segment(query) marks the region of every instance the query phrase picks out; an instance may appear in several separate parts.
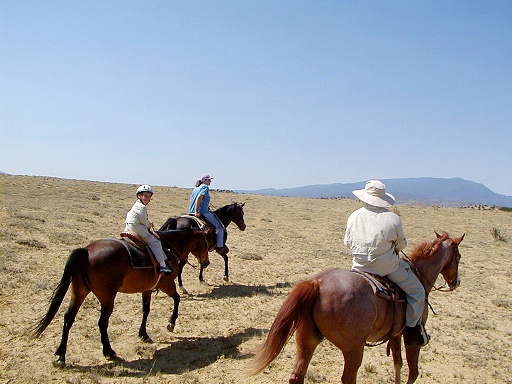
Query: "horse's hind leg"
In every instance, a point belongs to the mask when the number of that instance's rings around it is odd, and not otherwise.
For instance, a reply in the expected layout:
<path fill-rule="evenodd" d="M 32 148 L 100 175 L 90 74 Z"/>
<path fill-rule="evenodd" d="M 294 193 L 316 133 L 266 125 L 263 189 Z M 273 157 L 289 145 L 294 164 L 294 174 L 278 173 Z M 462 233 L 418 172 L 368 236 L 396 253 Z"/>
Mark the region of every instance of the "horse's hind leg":
<path fill-rule="evenodd" d="M 108 359 L 113 359 L 116 357 L 116 353 L 111 347 L 108 335 L 108 327 L 109 319 L 113 311 L 114 306 L 114 302 L 115 294 L 110 300 L 101 302 L 101 312 L 98 324 L 100 332 L 101 340 L 103 347 L 103 355 Z"/>
<path fill-rule="evenodd" d="M 342 351 L 344 358 L 344 368 L 341 380 L 343 384 L 356 384 L 357 374 L 358 370 L 362 364 L 364 349 L 365 341 L 357 345 L 354 344 L 353 346 L 349 348 L 345 347 Z"/>
<path fill-rule="evenodd" d="M 323 336 L 318 331 L 312 319 L 313 318 L 306 318 L 297 329 L 295 334 L 297 353 L 294 367 L 289 380 L 289 384 L 303 384 L 308 367 L 314 352 L 319 343 L 323 340 Z"/>
<path fill-rule="evenodd" d="M 57 367 L 61 368 L 65 366 L 65 358 L 70 330 L 74 322 L 79 309 L 86 297 L 90 291 L 84 286 L 78 287 L 79 277 L 72 281 L 72 285 L 71 298 L 67 309 L 64 316 L 64 321 L 62 335 L 60 344 L 55 353 L 57 360 L 53 364 Z"/>
<path fill-rule="evenodd" d="M 141 325 L 139 331 L 139 336 L 143 341 L 148 343 L 152 343 L 152 339 L 148 336 L 146 328 L 147 322 L 148 317 L 150 312 L 151 296 L 152 295 L 151 291 L 147 291 L 142 293 L 142 299 L 143 315 Z"/>

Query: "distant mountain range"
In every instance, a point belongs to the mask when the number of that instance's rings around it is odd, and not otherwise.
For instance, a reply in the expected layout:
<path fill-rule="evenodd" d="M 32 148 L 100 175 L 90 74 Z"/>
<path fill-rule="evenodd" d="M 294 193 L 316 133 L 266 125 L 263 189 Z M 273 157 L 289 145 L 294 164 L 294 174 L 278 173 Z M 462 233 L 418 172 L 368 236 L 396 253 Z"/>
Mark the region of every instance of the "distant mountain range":
<path fill-rule="evenodd" d="M 475 205 L 486 205 L 502 207 L 512 207 L 512 196 L 507 196 L 495 193 L 482 184 L 459 178 L 433 178 L 426 177 L 418 178 L 380 179 L 386 186 L 386 191 L 394 195 L 398 204 L 420 204 L 450 206 Z M 239 193 L 247 193 L 271 196 L 305 197 L 312 198 L 355 198 L 351 192 L 356 189 L 363 189 L 366 181 L 354 183 L 340 183 L 306 186 L 282 189 L 241 190 L 235 191 Z"/>

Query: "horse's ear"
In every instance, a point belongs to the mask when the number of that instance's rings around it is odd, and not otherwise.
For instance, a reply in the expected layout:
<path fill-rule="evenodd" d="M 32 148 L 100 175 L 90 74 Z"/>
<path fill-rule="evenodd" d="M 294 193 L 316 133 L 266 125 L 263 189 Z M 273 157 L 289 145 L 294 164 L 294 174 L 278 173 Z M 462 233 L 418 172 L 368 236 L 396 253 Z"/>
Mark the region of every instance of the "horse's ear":
<path fill-rule="evenodd" d="M 241 207 L 244 207 L 245 203 L 244 201 L 241 205 Z"/>
<path fill-rule="evenodd" d="M 458 246 L 461 243 L 465 236 L 465 235 L 464 233 L 461 237 L 454 239 L 454 241 Z"/>
<path fill-rule="evenodd" d="M 442 237 L 438 232 L 434 230 L 434 232 L 436 236 L 438 239 Z"/>

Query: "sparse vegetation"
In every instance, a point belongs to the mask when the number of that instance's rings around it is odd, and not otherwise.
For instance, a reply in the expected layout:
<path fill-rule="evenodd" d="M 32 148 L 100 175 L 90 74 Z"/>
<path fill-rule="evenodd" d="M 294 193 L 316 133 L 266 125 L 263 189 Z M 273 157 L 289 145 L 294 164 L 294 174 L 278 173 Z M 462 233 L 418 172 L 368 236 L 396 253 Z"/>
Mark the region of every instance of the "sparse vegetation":
<path fill-rule="evenodd" d="M 368 363 L 364 365 L 364 371 L 367 373 L 371 374 L 375 374 L 377 371 L 376 367 L 372 364 Z"/>
<path fill-rule="evenodd" d="M 18 244 L 33 248 L 38 249 L 45 249 L 46 247 L 46 245 L 45 244 L 38 240 L 32 239 L 27 239 L 23 240 L 20 240 L 14 241 Z"/>
<path fill-rule="evenodd" d="M 210 253 L 211 264 L 205 271 L 206 286 L 198 283 L 198 270 L 186 264 L 182 279 L 190 295 L 181 295 L 180 315 L 173 335 L 166 330 L 173 301 L 161 292 L 154 294 L 147 329 L 154 343 L 144 344 L 136 337 L 142 316 L 140 295 L 118 294 L 109 329 L 113 348 L 124 361 L 113 363 L 103 359 L 97 325 L 101 305 L 93 295 L 88 296 L 71 331 L 68 352 L 69 369 L 55 369 L 51 362 L 61 336 L 63 316 L 68 304 L 66 299 L 57 315 L 40 339 L 31 340 L 23 333 L 43 315 L 71 250 L 96 239 L 120 236 L 126 212 L 133 206 L 135 185 L 35 177 L 0 175 L 0 185 L 14 192 L 12 198 L 3 200 L 0 215 L 3 225 L 0 237 L 0 338 L 2 361 L 1 381 L 7 383 L 100 383 L 104 384 L 175 383 L 273 384 L 287 382 L 295 360 L 295 346 L 293 337 L 281 355 L 260 375 L 248 378 L 244 367 L 264 337 L 287 294 L 297 282 L 326 268 L 337 267 L 349 269 L 352 257 L 342 243 L 346 219 L 350 213 L 362 205 L 353 199 L 302 199 L 212 192 L 212 203 L 218 207 L 236 201 L 245 202 L 246 232 L 229 227 L 230 282 L 223 283 L 224 266 L 221 256 Z M 456 236 L 467 234 L 460 248 L 462 283 L 455 293 L 432 292 L 430 300 L 438 316 L 428 316 L 427 329 L 433 338 L 420 354 L 420 375 L 416 384 L 451 384 L 481 382 L 488 384 L 512 383 L 510 313 L 512 306 L 512 292 L 503 288 L 509 285 L 512 242 L 497 241 L 489 230 L 496 227 L 500 236 L 512 235 L 511 214 L 493 209 L 469 209 L 400 205 L 399 209 L 408 241 L 407 254 L 418 242 L 435 238 L 434 229 Z M 336 347 L 325 341 L 316 349 L 305 383 L 339 383 L 343 368 L 343 357 Z M 182 214 L 188 206 L 190 189 L 155 186 L 156 193 L 148 209 L 151 218 L 157 226 L 171 216 Z M 384 346 L 366 349 L 357 384 L 393 382 L 393 364 Z M 403 382 L 408 373 L 404 355 Z"/>
<path fill-rule="evenodd" d="M 508 241 L 507 237 L 503 234 L 501 230 L 497 228 L 493 228 L 490 232 L 492 236 L 495 240 L 506 242 Z"/>

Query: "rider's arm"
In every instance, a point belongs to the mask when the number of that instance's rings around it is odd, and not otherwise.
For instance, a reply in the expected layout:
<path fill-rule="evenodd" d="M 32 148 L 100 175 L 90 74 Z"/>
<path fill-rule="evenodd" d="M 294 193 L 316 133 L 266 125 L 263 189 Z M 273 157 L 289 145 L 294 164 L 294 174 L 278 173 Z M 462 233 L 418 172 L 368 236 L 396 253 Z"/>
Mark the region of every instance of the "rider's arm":
<path fill-rule="evenodd" d="M 200 208 L 204 197 L 203 195 L 199 195 L 196 200 L 195 209 L 194 215 L 198 217 L 201 216 L 200 212 Z"/>

